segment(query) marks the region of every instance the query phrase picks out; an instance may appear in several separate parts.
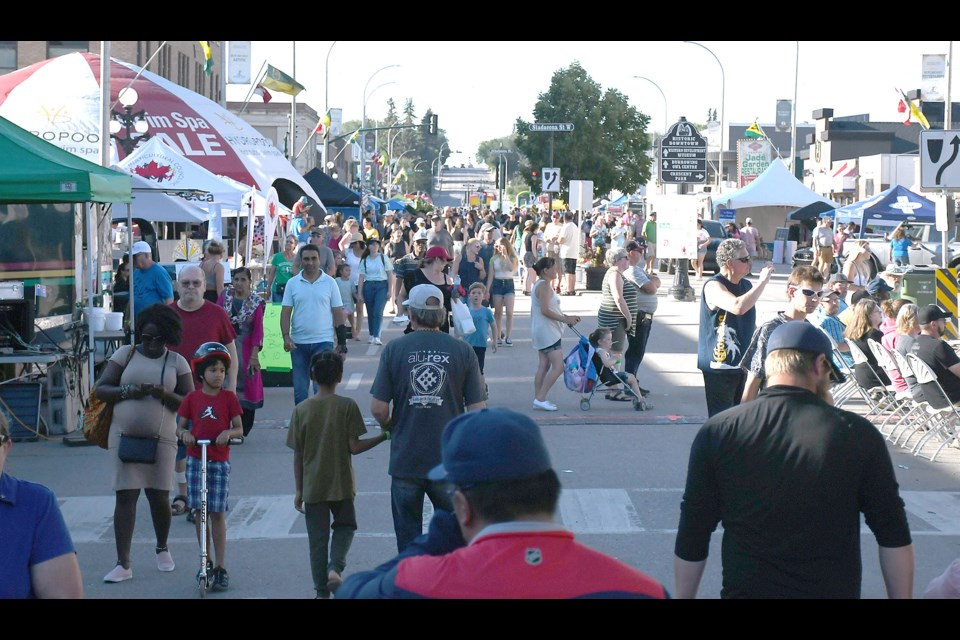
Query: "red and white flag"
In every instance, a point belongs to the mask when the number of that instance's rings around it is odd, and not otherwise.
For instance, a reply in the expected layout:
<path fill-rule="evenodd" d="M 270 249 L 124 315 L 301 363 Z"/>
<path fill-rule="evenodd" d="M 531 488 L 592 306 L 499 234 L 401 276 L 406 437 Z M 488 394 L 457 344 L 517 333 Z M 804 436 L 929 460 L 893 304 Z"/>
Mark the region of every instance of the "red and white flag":
<path fill-rule="evenodd" d="M 261 85 L 258 84 L 254 91 L 255 94 L 261 97 L 264 103 L 269 103 L 273 97 L 268 90 Z"/>

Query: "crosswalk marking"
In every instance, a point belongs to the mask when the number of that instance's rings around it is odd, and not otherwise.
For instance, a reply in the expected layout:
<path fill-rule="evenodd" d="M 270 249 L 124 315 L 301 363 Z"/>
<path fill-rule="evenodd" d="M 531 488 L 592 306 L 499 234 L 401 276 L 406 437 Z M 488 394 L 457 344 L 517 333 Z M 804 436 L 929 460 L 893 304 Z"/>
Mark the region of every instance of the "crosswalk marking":
<path fill-rule="evenodd" d="M 361 383 L 362 379 L 362 373 L 354 373 L 350 375 L 350 376 L 345 386 L 345 390 L 354 390 L 358 389 Z"/>
<path fill-rule="evenodd" d="M 563 489 L 559 503 L 557 521 L 578 535 L 591 534 L 676 534 L 675 521 L 667 527 L 657 527 L 641 520 L 630 494 L 673 492 L 681 494 L 683 489 Z M 300 515 L 293 507 L 293 494 L 286 495 L 231 498 L 227 521 L 227 532 L 229 541 L 306 538 Z M 911 534 L 915 536 L 945 536 L 960 535 L 960 492 L 906 491 L 901 493 L 913 523 Z M 60 498 L 59 503 L 74 543 L 114 543 L 113 522 L 114 500 L 112 496 Z M 142 521 L 135 531 L 134 542 L 151 542 L 153 534 L 145 498 L 139 503 L 138 520 Z M 359 512 L 364 502 L 373 499 L 385 502 L 389 511 L 389 491 L 383 492 L 359 492 L 357 498 Z M 193 540 L 195 536 L 193 528 L 173 527 L 170 540 L 177 541 Z M 366 531 L 361 528 L 355 535 L 368 538 L 393 537 L 393 531 Z M 434 512 L 429 500 L 425 500 L 423 526 L 425 531 Z M 872 535 L 864 523 L 860 531 L 865 535 Z"/>

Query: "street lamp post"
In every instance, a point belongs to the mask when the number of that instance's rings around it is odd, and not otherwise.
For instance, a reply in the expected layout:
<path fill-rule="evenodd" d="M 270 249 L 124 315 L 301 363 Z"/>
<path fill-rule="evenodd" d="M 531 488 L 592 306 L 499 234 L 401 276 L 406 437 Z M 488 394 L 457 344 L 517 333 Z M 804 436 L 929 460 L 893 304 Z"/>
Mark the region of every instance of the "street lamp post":
<path fill-rule="evenodd" d="M 145 118 L 146 114 L 143 109 L 134 113 L 132 110 L 139 97 L 136 90 L 128 87 L 120 91 L 118 99 L 124 108 L 124 112 L 112 111 L 112 118 L 109 123 L 110 137 L 116 140 L 126 155 L 130 155 L 139 142 L 150 137 L 149 131 L 149 124 Z M 125 132 L 125 138 L 117 135 L 121 130 Z"/>
<path fill-rule="evenodd" d="M 439 150 L 437 159 L 436 188 L 437 192 L 442 191 L 442 186 L 440 180 L 440 176 L 442 163 L 440 161 L 444 147 L 449 148 L 448 144 L 445 140 L 441 145 Z"/>
<path fill-rule="evenodd" d="M 402 66 L 398 64 L 391 64 L 380 68 L 373 73 L 368 79 L 364 88 L 363 99 L 362 122 L 361 129 L 366 129 L 366 107 L 368 96 L 381 87 L 393 82 L 383 83 L 368 93 L 367 89 L 370 83 L 377 74 L 387 69 Z M 361 161 L 361 175 L 360 177 L 361 191 L 362 196 L 364 192 L 367 157 L 367 153 L 365 149 Z"/>
<path fill-rule="evenodd" d="M 719 194 L 723 173 L 723 161 L 725 137 L 725 74 L 723 66 L 714 52 L 704 45 L 694 41 L 684 41 L 684 42 L 701 47 L 713 56 L 720 68 L 722 81 L 721 98 L 721 126 L 720 147 L 717 182 L 717 190 Z"/>
<path fill-rule="evenodd" d="M 634 78 L 644 80 L 651 83 L 661 94 L 664 104 L 664 124 L 663 135 L 666 135 L 668 126 L 668 121 L 667 100 L 663 91 L 659 85 L 655 82 L 647 77 L 635 75 Z"/>
<path fill-rule="evenodd" d="M 329 59 L 333 47 L 338 41 L 333 41 L 328 49 L 325 65 L 325 113 L 329 113 L 329 94 L 328 90 L 329 84 Z M 324 138 L 323 164 L 325 171 L 329 172 L 327 165 L 329 161 L 329 135 Z"/>

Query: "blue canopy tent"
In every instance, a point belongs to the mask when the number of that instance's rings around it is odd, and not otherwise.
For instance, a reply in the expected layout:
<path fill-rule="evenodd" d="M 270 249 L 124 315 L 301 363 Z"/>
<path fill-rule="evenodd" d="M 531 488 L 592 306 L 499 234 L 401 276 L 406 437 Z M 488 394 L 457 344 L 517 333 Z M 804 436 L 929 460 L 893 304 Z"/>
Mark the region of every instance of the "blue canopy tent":
<path fill-rule="evenodd" d="M 935 224 L 935 205 L 933 201 L 919 195 L 900 185 L 896 185 L 871 198 L 835 209 L 836 222 L 841 223 L 855 222 L 860 226 L 861 235 L 867 232 L 867 228 L 875 223 L 882 227 L 890 227 L 902 222 L 921 224 Z"/>

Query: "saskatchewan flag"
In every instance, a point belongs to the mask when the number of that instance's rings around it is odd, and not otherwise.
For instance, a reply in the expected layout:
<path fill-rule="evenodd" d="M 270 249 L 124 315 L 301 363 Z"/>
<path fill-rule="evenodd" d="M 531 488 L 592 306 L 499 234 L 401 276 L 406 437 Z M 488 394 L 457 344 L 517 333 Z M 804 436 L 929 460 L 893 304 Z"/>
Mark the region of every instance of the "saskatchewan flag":
<path fill-rule="evenodd" d="M 755 120 L 752 125 L 746 129 L 744 133 L 745 137 L 750 138 L 756 139 L 763 138 L 767 138 L 767 136 L 758 123 Z"/>
<path fill-rule="evenodd" d="M 306 88 L 293 78 L 272 66 L 268 64 L 263 78 L 260 84 L 272 90 L 293 96 L 297 95 Z"/>
<path fill-rule="evenodd" d="M 213 64 L 212 51 L 210 45 L 210 41 L 198 41 L 203 51 L 205 60 L 204 65 L 204 71 L 209 76 L 212 72 Z"/>

